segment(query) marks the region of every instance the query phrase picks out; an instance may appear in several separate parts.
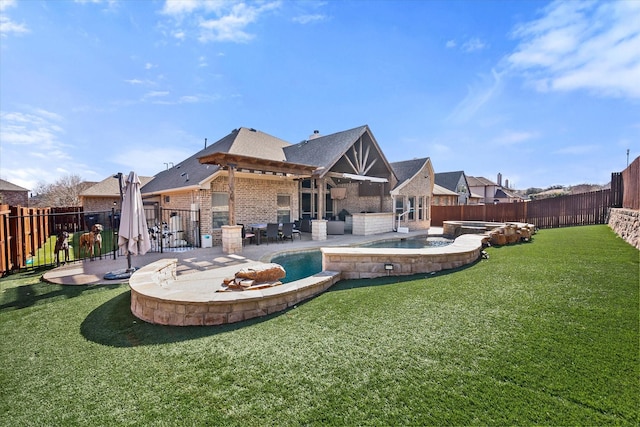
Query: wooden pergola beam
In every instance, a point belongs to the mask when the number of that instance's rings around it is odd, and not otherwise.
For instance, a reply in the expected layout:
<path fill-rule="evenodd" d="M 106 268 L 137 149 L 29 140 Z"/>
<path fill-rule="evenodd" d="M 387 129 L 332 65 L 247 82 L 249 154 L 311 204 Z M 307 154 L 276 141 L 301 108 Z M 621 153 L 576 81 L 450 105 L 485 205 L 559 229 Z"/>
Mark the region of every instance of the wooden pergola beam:
<path fill-rule="evenodd" d="M 237 169 L 242 169 L 259 170 L 267 172 L 287 174 L 302 176 L 310 176 L 318 168 L 315 166 L 307 165 L 267 159 L 258 158 L 254 157 L 236 154 L 224 153 L 219 152 L 197 158 L 201 164 L 214 164 L 223 167 L 233 166 Z"/>

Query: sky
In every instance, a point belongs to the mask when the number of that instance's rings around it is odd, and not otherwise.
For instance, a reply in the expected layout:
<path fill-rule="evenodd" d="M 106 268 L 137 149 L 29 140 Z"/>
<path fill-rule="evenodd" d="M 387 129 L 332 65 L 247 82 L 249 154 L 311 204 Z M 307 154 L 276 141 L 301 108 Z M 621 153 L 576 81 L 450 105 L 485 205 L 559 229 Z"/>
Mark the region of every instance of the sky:
<path fill-rule="evenodd" d="M 430 0 L 295 1 L 291 0 L 238 1 L 208 0 L 152 1 L 87 0 L 76 1 L 0 0 L 0 178 L 30 190 L 72 174 L 88 181 L 100 181 L 118 172 L 151 176 L 183 160 L 237 128 L 254 128 L 294 144 L 306 139 L 317 129 L 322 136 L 367 124 L 389 162 L 429 157 L 436 172 L 464 171 L 467 175 L 497 180 L 498 172 L 515 190 L 556 185 L 605 184 L 640 153 L 640 1 Z"/>

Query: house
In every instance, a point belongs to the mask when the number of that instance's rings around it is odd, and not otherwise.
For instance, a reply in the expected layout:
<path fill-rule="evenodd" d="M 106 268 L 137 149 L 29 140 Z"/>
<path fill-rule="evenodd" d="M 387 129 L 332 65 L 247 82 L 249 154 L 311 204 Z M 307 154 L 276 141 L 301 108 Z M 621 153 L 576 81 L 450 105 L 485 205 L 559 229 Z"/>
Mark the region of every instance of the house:
<path fill-rule="evenodd" d="M 437 184 L 434 184 L 432 202 L 432 206 L 454 206 L 459 204 L 459 194 Z"/>
<path fill-rule="evenodd" d="M 350 231 L 356 234 L 368 234 L 390 231 L 397 225 L 395 214 L 410 211 L 400 219 L 401 225 L 410 229 L 425 229 L 430 227 L 430 201 L 433 184 L 433 169 L 428 158 L 417 160 L 410 164 L 397 164 L 396 169 L 387 161 L 369 127 L 366 125 L 325 136 L 316 131 L 307 139 L 297 144 L 292 144 L 252 128 L 239 127 L 218 141 L 159 174 L 141 189 L 144 202 L 157 204 L 163 208 L 200 210 L 200 232 L 212 235 L 214 243 L 222 243 L 224 226 L 300 221 L 303 228 L 318 219 L 329 221 L 326 230 L 320 229 L 318 239 L 325 233 Z M 316 226 L 323 227 L 323 222 L 319 221 Z"/>
<path fill-rule="evenodd" d="M 481 198 L 480 204 L 512 203 L 517 202 L 521 202 L 522 198 L 511 191 L 509 189 L 502 186 L 502 176 L 499 172 L 498 177 L 498 183 L 493 182 L 486 178 L 482 177 L 474 177 L 468 176 L 467 178 L 472 194 L 478 194 Z"/>
<path fill-rule="evenodd" d="M 28 196 L 29 190 L 24 188 L 5 180 L 0 179 L 0 204 L 5 204 L 13 206 L 20 206 L 27 207 L 29 201 Z"/>
<path fill-rule="evenodd" d="M 80 204 L 86 212 L 95 211 L 106 211 L 113 208 L 118 211 L 121 209 L 121 199 L 122 195 L 120 185 L 126 184 L 119 178 L 126 179 L 126 175 L 116 174 L 94 184 L 80 192 Z M 153 179 L 153 177 L 138 177 L 143 185 L 147 183 Z"/>
<path fill-rule="evenodd" d="M 472 198 L 471 191 L 469 188 L 469 184 L 467 181 L 467 177 L 463 171 L 454 171 L 452 172 L 440 172 L 435 174 L 435 183 L 441 187 L 453 192 L 458 195 L 456 203 L 451 203 L 455 205 L 467 205 L 472 204 Z M 448 202 L 448 198 L 443 199 Z"/>

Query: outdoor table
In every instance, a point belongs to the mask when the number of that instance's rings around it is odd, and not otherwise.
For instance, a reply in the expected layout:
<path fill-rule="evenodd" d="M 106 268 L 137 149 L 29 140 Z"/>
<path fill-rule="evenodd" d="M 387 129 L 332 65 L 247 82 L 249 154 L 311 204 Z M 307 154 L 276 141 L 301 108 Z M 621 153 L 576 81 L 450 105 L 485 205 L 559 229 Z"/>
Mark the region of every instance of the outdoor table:
<path fill-rule="evenodd" d="M 262 231 L 266 231 L 267 227 L 267 223 L 257 223 L 255 224 L 249 224 L 249 226 L 252 230 L 256 232 L 256 238 L 257 236 L 256 244 L 259 245 L 261 244 L 261 233 Z M 279 223 L 279 229 L 283 228 L 282 227 L 282 223 Z"/>
<path fill-rule="evenodd" d="M 265 223 L 258 223 L 254 224 L 249 224 L 249 227 L 255 232 L 256 236 L 256 244 L 259 245 L 261 244 L 261 232 L 267 228 L 267 224 Z"/>

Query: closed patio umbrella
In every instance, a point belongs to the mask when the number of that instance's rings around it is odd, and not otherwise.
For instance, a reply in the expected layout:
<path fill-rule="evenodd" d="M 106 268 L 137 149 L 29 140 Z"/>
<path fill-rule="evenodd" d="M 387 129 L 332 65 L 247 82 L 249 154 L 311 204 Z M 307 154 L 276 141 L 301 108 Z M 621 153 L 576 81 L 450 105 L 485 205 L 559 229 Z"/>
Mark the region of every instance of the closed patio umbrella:
<path fill-rule="evenodd" d="M 108 273 L 105 277 L 107 279 L 118 279 L 130 274 L 136 269 L 132 267 L 131 255 L 143 255 L 150 250 L 151 244 L 140 190 L 141 184 L 139 178 L 135 172 L 131 171 L 127 177 L 123 196 L 119 230 L 118 233 L 118 245 L 127 255 L 127 269 L 123 272 Z"/>

